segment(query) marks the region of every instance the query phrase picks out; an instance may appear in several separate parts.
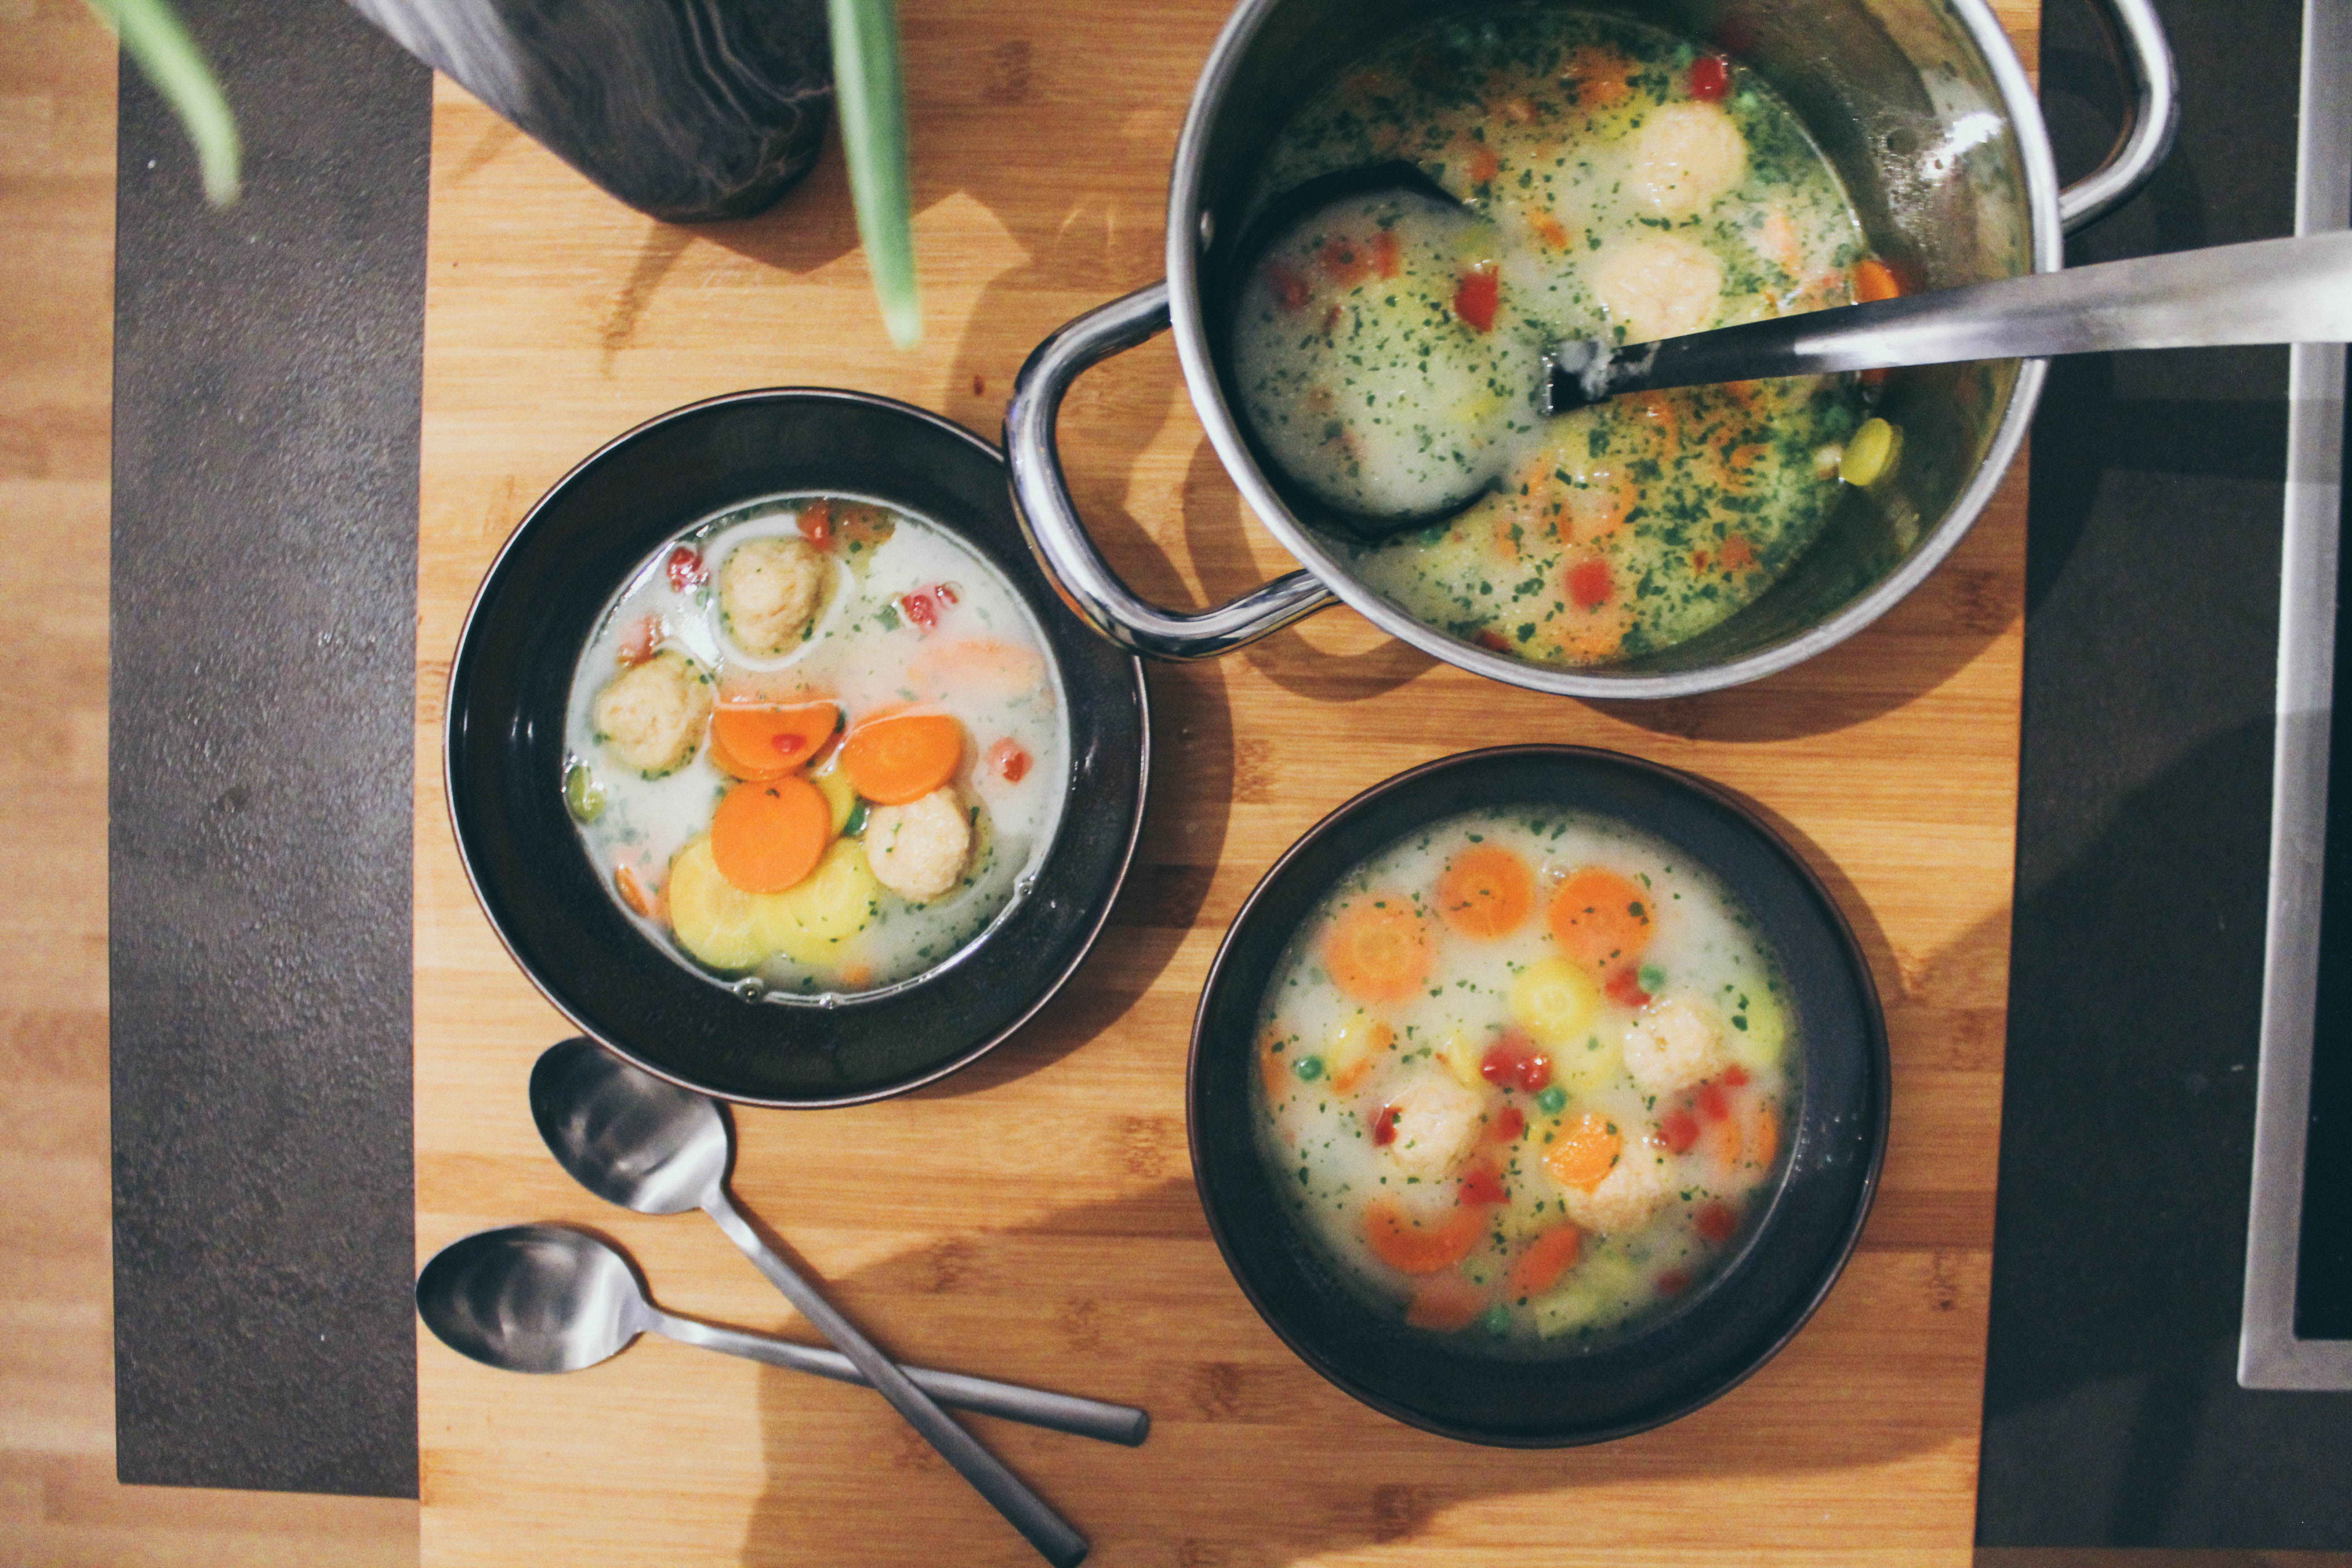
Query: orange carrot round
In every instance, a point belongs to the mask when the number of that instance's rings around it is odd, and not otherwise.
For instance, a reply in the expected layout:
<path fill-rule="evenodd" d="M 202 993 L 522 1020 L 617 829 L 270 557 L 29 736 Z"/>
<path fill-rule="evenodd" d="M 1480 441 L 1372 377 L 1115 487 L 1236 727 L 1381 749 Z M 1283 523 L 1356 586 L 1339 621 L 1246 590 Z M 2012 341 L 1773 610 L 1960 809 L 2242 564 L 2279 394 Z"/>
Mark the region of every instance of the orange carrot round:
<path fill-rule="evenodd" d="M 795 774 L 771 781 L 740 783 L 721 800 L 711 819 L 710 844 L 714 864 L 728 882 L 747 892 L 782 892 L 803 879 L 817 867 L 831 837 L 832 809 L 823 793 L 804 777 Z"/>
<path fill-rule="evenodd" d="M 1457 1206 L 1440 1222 L 1425 1226 L 1409 1218 L 1393 1204 L 1376 1199 L 1367 1205 L 1363 1212 L 1364 1236 L 1379 1258 L 1409 1275 L 1434 1273 L 1460 1263 L 1475 1247 L 1486 1228 L 1482 1210 Z"/>
<path fill-rule="evenodd" d="M 1437 888 L 1439 912 L 1450 926 L 1463 935 L 1481 940 L 1504 937 L 1522 924 L 1533 906 L 1533 873 L 1521 857 L 1498 845 L 1481 844 L 1456 857 L 1441 878 Z"/>
<path fill-rule="evenodd" d="M 1598 972 L 1604 973 L 1638 961 L 1654 929 L 1645 892 L 1619 873 L 1590 867 L 1569 876 L 1553 895 L 1549 912 L 1551 932 L 1563 952 Z"/>
<path fill-rule="evenodd" d="M 1506 1284 L 1506 1295 L 1512 1300 L 1525 1300 L 1549 1292 L 1580 1257 L 1583 1234 L 1574 1224 L 1561 1224 L 1538 1237 L 1520 1255 L 1509 1269 Z"/>
<path fill-rule="evenodd" d="M 879 805 L 905 805 L 925 796 L 951 780 L 962 756 L 963 734 L 961 723 L 950 715 L 929 710 L 902 710 L 868 719 L 853 729 L 843 744 L 842 763 L 860 795 Z"/>
<path fill-rule="evenodd" d="M 724 702 L 715 708 L 710 722 L 713 762 L 731 776 L 746 780 L 773 780 L 798 769 L 814 757 L 841 724 L 841 709 L 830 700 L 793 704 Z"/>
<path fill-rule="evenodd" d="M 1620 1134 L 1604 1117 L 1587 1111 L 1564 1125 L 1544 1153 L 1544 1166 L 1561 1184 L 1589 1191 L 1598 1185 L 1614 1169 L 1622 1145 Z"/>
<path fill-rule="evenodd" d="M 1335 921 L 1326 940 L 1325 967 L 1339 989 L 1360 1001 L 1395 1002 L 1410 996 L 1425 978 L 1429 961 L 1427 937 L 1422 922 L 1401 900 L 1391 897 L 1360 903 Z"/>
<path fill-rule="evenodd" d="M 1900 281 L 1885 263 L 1874 258 L 1865 258 L 1854 265 L 1853 271 L 1853 285 L 1857 302 L 1873 302 L 1898 298 L 1904 293 Z"/>
<path fill-rule="evenodd" d="M 1407 1310 L 1406 1321 L 1410 1326 L 1439 1332 L 1454 1332 L 1465 1328 L 1477 1321 L 1486 1306 L 1486 1292 L 1458 1275 L 1440 1274 L 1427 1280 L 1416 1290 Z"/>

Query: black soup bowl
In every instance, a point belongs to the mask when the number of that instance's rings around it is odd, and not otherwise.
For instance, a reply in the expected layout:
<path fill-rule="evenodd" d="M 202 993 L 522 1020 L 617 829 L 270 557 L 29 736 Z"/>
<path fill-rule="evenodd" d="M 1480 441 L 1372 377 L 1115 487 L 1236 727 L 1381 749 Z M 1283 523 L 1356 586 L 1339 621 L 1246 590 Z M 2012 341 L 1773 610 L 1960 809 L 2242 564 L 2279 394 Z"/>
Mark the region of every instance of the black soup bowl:
<path fill-rule="evenodd" d="M 1094 942 L 1125 875 L 1140 824 L 1148 767 L 1148 710 L 1139 662 L 1096 636 L 1063 605 L 1028 553 L 1012 510 L 1002 455 L 961 426 L 906 405 L 848 391 L 786 389 L 732 394 L 665 414 L 616 439 L 569 473 L 531 510 L 488 571 L 457 645 L 446 708 L 446 784 L 457 840 L 478 898 L 502 941 L 527 975 L 578 1027 L 632 1062 L 685 1087 L 745 1104 L 814 1107 L 856 1103 L 909 1089 L 962 1067 L 1016 1029 L 1060 987 Z M 632 924 L 604 885 L 564 804 L 567 701 L 581 652 L 621 587 L 660 545 L 703 519 L 763 497 L 815 493 L 878 501 L 947 529 L 996 566 L 1033 612 L 1060 673 L 1070 742 L 1065 810 L 1034 879 L 978 938 L 919 980 L 858 998 L 751 997 L 664 951 Z"/>
<path fill-rule="evenodd" d="M 1470 752 L 1429 763 L 1375 786 L 1325 818 L 1281 858 L 1244 904 L 1215 959 L 1195 1021 L 1188 1079 L 1189 1138 L 1200 1198 L 1226 1263 L 1255 1309 L 1296 1353 L 1340 1389 L 1389 1415 L 1446 1436 L 1500 1447 L 1562 1447 L 1617 1438 L 1678 1418 L 1736 1386 L 1787 1343 L 1827 1294 L 1853 1247 L 1874 1192 L 1885 1145 L 1890 1070 L 1883 1017 L 1869 970 L 1841 912 L 1815 875 L 1760 819 L 1728 795 L 1687 775 L 1612 752 L 1533 744 Z M 1800 1103 L 1790 1114 L 1785 1173 L 1717 1270 L 1619 1336 L 1539 1358 L 1487 1351 L 1414 1328 L 1374 1309 L 1296 1219 L 1259 1145 L 1254 1085 L 1260 1009 L 1288 942 L 1335 882 L 1400 838 L 1434 822 L 1484 807 L 1528 805 L 1616 819 L 1664 842 L 1711 873 L 1752 919 L 1779 960 L 1790 991 L 1793 1047 L 1801 1053 Z"/>

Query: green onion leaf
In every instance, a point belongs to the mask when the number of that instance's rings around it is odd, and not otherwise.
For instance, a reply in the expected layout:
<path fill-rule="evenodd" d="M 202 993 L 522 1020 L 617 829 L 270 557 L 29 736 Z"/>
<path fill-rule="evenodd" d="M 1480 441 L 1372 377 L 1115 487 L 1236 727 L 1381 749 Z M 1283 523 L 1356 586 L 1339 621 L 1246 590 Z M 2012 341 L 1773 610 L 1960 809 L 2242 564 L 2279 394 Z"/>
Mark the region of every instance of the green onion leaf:
<path fill-rule="evenodd" d="M 907 127 L 895 0 L 827 0 L 843 142 L 857 222 L 880 309 L 893 343 L 903 349 L 916 347 L 921 337 L 921 315 L 911 232 Z"/>
<path fill-rule="evenodd" d="M 209 66 L 167 0 L 88 0 L 94 14 L 118 34 L 122 47 L 180 120 L 196 153 L 207 198 L 215 207 L 234 205 L 239 195 L 240 141 L 234 118 Z"/>

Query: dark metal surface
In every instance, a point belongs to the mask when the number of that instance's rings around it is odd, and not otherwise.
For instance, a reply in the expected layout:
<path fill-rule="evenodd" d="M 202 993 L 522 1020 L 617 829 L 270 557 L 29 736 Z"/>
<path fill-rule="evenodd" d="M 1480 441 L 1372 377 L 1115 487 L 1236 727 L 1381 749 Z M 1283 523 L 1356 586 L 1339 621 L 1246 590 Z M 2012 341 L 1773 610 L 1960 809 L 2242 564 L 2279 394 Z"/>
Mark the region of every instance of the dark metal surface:
<path fill-rule="evenodd" d="M 2268 844 L 2270 762 L 2285 422 L 2285 351 L 2234 348 L 2085 358 L 2054 363 L 2033 438 L 2019 865 L 1978 1534 L 1985 1546 L 2352 1547 L 2352 1396 L 2241 1391 L 2234 1367 L 2245 1242 Z M 2069 247 L 2070 261 L 2093 260 L 2285 235 L 2291 231 L 2300 5 L 2287 0 L 2222 5 L 2166 0 L 2163 16 L 2185 70 L 2179 144 L 2147 194 Z M 2075 0 L 2052 0 L 2045 13 L 2042 86 L 2063 170 L 2085 166 L 2112 137 L 2113 76 Z"/>
<path fill-rule="evenodd" d="M 118 1466 L 124 1481 L 415 1496 L 417 1479 L 414 1363 L 409 948 L 414 590 L 430 75 L 335 0 L 194 0 L 183 7 L 240 114 L 247 157 L 244 203 L 223 214 L 205 207 L 184 137 L 135 71 L 122 73 L 119 157 L 111 589 L 110 923 Z"/>

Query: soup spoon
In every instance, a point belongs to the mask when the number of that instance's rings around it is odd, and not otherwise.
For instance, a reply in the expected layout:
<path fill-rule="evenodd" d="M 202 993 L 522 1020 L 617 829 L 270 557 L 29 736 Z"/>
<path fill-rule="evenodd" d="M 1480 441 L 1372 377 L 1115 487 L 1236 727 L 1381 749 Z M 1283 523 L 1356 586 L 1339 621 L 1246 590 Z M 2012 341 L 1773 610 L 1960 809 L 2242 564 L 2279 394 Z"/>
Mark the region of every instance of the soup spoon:
<path fill-rule="evenodd" d="M 736 1208 L 725 1186 L 732 1154 L 731 1127 L 715 1101 L 633 1067 L 583 1037 L 552 1046 L 533 1067 L 529 1093 L 534 1121 L 558 1163 L 593 1193 L 637 1212 L 665 1215 L 699 1207 L 882 1395 L 1056 1568 L 1074 1568 L 1089 1551 L 1087 1540 L 984 1447 L 760 1238 Z"/>
<path fill-rule="evenodd" d="M 475 1233 L 439 1250 L 420 1272 L 415 1292 L 419 1313 L 436 1336 L 457 1352 L 499 1369 L 539 1374 L 579 1370 L 611 1358 L 647 1331 L 691 1345 L 850 1384 L 866 1383 L 854 1363 L 841 1352 L 679 1317 L 653 1306 L 627 1258 L 593 1235 L 543 1223 Z M 943 1404 L 1133 1447 L 1144 1441 L 1150 1421 L 1143 1410 L 950 1373 L 905 1366 L 908 1379 Z"/>

